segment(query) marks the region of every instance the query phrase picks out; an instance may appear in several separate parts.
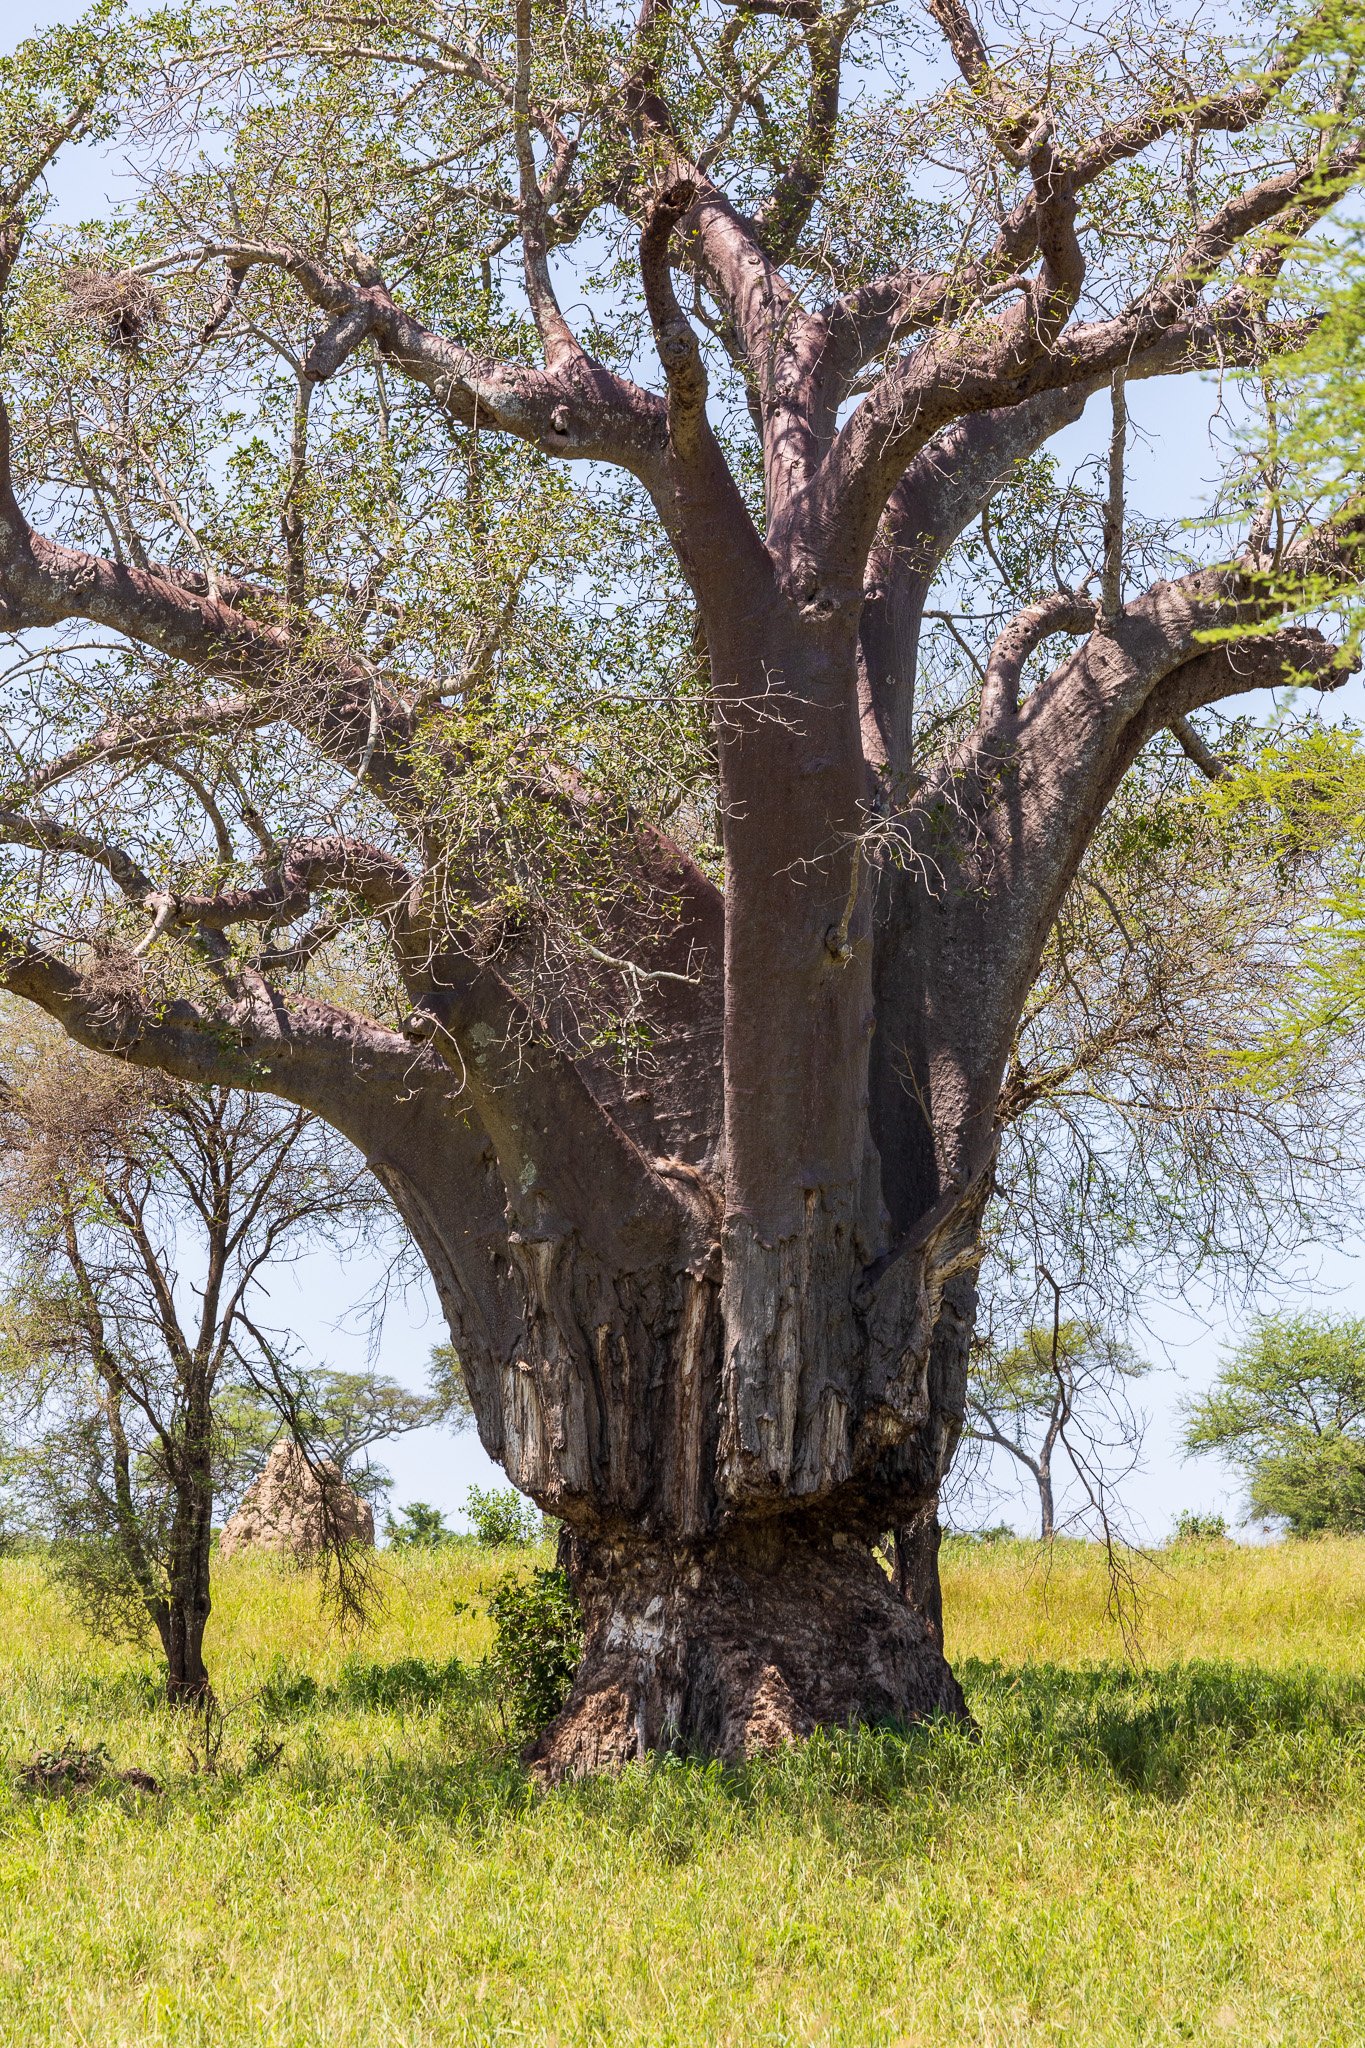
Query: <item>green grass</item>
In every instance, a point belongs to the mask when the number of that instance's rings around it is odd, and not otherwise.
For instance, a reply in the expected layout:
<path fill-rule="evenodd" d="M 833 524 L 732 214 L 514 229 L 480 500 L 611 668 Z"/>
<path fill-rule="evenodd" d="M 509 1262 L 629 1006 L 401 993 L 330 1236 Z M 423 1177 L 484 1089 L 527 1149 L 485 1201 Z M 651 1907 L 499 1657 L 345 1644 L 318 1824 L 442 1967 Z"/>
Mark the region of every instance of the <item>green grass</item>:
<path fill-rule="evenodd" d="M 1093 1552 L 1063 1546 L 1046 1570 L 1025 1545 L 949 1549 L 944 1565 L 951 1648 L 981 1728 L 827 1739 L 735 1772 L 674 1763 L 542 1796 L 505 1757 L 478 1664 L 488 1642 L 478 1591 L 511 1563 L 461 1550 L 388 1569 L 385 1613 L 358 1644 L 330 1635 L 306 1579 L 245 1561 L 219 1572 L 210 1657 L 221 1693 L 245 1702 L 229 1721 L 216 1777 L 192 1772 L 179 1723 L 156 1704 L 154 1666 L 145 1651 L 90 1646 L 28 1558 L 0 1562 L 0 2043 L 467 2044 L 945 2044 L 1214 2042 L 1359 2046 L 1365 2022 L 1365 1543 L 1325 1542 L 1260 1553 L 1220 1548 L 1169 1555 L 1146 1577 L 1141 1664 L 1126 1664 L 1105 1611 L 1105 1577 Z M 64 1796 L 24 1789 L 17 1766 L 62 1742 L 106 1748 L 114 1766 L 150 1769 L 167 1788 L 159 1798 L 110 1783 Z"/>

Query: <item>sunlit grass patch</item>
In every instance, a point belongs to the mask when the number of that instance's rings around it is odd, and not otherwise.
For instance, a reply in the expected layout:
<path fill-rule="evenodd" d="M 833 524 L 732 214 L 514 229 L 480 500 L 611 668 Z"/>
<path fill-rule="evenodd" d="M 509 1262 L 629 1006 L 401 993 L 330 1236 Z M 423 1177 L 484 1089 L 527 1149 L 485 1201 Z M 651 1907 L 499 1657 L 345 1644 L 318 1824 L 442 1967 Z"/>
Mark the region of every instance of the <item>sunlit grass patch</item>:
<path fill-rule="evenodd" d="M 544 2044 L 847 2044 L 1266 2042 L 1357 2047 L 1365 2001 L 1365 1544 L 1167 1556 L 1150 1583 L 1139 1663 L 1128 1663 L 1107 1620 L 1102 1561 L 1081 1547 L 1059 1549 L 1048 1573 L 1022 1544 L 947 1555 L 949 1638 L 978 1725 L 830 1734 L 736 1770 L 671 1760 L 543 1795 L 529 1786 L 503 1740 L 487 1681 L 481 1589 L 534 1561 L 459 1548 L 386 1566 L 384 1609 L 361 1640 L 340 1638 L 318 1613 L 315 1584 L 286 1568 L 242 1563 L 220 1572 L 210 1646 L 215 1678 L 233 1711 L 216 1775 L 194 1770 L 182 1721 L 161 1706 L 147 1653 L 88 1644 L 28 1558 L 1 1564 L 0 2041 L 17 2043 Z M 23 1758 L 60 1740 L 104 1749 L 117 1769 L 144 1768 L 166 1787 L 154 1797 L 111 1778 L 86 1791 L 30 1791 L 17 1779 Z"/>

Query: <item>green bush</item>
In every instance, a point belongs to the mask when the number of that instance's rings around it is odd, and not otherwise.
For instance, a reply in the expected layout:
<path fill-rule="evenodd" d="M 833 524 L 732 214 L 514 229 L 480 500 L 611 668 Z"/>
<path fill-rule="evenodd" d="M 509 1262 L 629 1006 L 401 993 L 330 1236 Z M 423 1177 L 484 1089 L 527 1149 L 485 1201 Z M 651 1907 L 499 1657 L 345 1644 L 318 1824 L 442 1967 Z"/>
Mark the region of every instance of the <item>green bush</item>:
<path fill-rule="evenodd" d="M 476 1540 L 486 1546 L 523 1546 L 539 1540 L 543 1533 L 542 1517 L 534 1506 L 512 1487 L 483 1489 L 473 1486 L 467 1493 L 464 1511 L 473 1523 Z"/>
<path fill-rule="evenodd" d="M 388 1544 L 395 1549 L 433 1549 L 457 1539 L 457 1533 L 448 1527 L 440 1510 L 428 1503 L 416 1500 L 402 1508 L 396 1518 L 392 1515 L 386 1516 L 385 1531 Z"/>
<path fill-rule="evenodd" d="M 510 1737 L 526 1742 L 548 1725 L 564 1704 L 583 1649 L 582 1617 L 564 1571 L 553 1567 L 505 1579 L 489 1597 L 488 1608 L 494 1631 L 494 1646 L 490 1660 L 499 1706 Z"/>
<path fill-rule="evenodd" d="M 1203 1514 L 1185 1509 L 1178 1515 L 1170 1541 L 1174 1544 L 1208 1543 L 1225 1541 L 1228 1537 L 1228 1527 L 1225 1517 L 1215 1514 Z"/>
<path fill-rule="evenodd" d="M 1001 1523 L 974 1530 L 949 1529 L 944 1531 L 944 1541 L 965 1547 L 986 1546 L 1019 1541 L 1018 1533 L 1008 1524 Z"/>

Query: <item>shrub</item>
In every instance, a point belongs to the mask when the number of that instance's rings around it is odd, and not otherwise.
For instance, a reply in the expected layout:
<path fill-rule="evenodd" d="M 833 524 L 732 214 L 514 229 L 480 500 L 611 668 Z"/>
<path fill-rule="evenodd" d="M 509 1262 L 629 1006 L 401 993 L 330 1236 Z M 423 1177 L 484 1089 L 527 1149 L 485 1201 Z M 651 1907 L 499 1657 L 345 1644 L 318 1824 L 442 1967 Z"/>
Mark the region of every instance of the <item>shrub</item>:
<path fill-rule="evenodd" d="M 1225 1517 L 1217 1514 L 1204 1514 L 1184 1509 L 1178 1516 L 1170 1540 L 1174 1545 L 1221 1542 L 1228 1539 L 1228 1527 Z"/>
<path fill-rule="evenodd" d="M 522 1546 L 538 1540 L 543 1533 L 542 1517 L 536 1507 L 511 1487 L 483 1489 L 473 1486 L 466 1495 L 465 1512 L 473 1524 L 476 1540 L 486 1546 Z"/>
<path fill-rule="evenodd" d="M 582 1652 L 582 1618 L 565 1573 L 556 1567 L 505 1579 L 489 1598 L 488 1607 L 494 1630 L 494 1644 L 490 1661 L 499 1707 L 510 1738 L 526 1742 L 548 1725 L 564 1704 Z"/>
<path fill-rule="evenodd" d="M 993 1545 L 1021 1540 L 1015 1530 L 1008 1524 L 1001 1523 L 974 1530 L 949 1529 L 944 1531 L 944 1540 L 952 1544 L 972 1547 Z"/>
<path fill-rule="evenodd" d="M 440 1510 L 428 1503 L 415 1501 L 400 1509 L 398 1517 L 386 1516 L 385 1531 L 388 1544 L 395 1549 L 432 1549 L 456 1540 L 457 1533 L 447 1525 Z"/>

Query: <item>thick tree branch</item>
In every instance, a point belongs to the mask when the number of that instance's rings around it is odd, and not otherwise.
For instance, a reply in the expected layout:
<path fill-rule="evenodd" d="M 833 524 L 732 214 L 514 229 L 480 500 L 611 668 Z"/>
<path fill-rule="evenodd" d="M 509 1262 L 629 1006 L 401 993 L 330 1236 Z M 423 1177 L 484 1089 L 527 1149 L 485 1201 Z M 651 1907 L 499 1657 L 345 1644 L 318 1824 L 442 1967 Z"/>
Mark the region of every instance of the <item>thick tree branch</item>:
<path fill-rule="evenodd" d="M 804 129 L 797 152 L 757 216 L 756 227 L 766 249 L 777 263 L 789 262 L 825 184 L 833 152 L 839 117 L 844 45 L 850 31 L 863 10 L 862 0 L 854 0 L 827 17 L 814 5 L 792 10 L 789 16 L 805 23 L 805 42 L 810 64 L 810 85 Z"/>
<path fill-rule="evenodd" d="M 705 423 L 707 377 L 697 338 L 675 295 L 669 261 L 669 244 L 676 227 L 695 202 L 695 186 L 686 179 L 661 191 L 650 205 L 640 244 L 641 277 L 657 348 L 667 383 L 669 436 L 674 449 L 685 458 L 694 454 Z"/>
<path fill-rule="evenodd" d="M 1347 673 L 1337 650 L 1312 628 L 1273 628 L 1278 613 L 1266 561 L 1255 560 L 1195 573 L 1150 589 L 1084 643 L 1012 712 L 1007 689 L 996 692 L 974 740 L 940 766 L 917 793 L 907 821 L 918 855 L 888 879 L 877 958 L 880 1058 L 873 1065 L 874 1115 L 892 1213 L 917 1215 L 944 1190 L 967 1186 L 989 1156 L 1009 1047 L 1051 925 L 1103 810 L 1146 740 L 1208 702 L 1306 677 L 1333 689 Z M 1349 525 L 1308 535 L 1291 552 L 1283 571 L 1290 579 L 1325 561 L 1338 582 L 1360 578 L 1363 538 Z M 899 876 L 915 872 L 918 861 L 939 879 L 929 896 Z M 941 836 L 947 820 L 958 819 L 956 851 L 950 854 Z M 1206 644 L 1213 633 L 1236 634 L 1222 644 Z M 907 1071 L 919 1077 L 913 1095 L 905 1086 Z"/>
<path fill-rule="evenodd" d="M 695 1214 L 681 1192 L 658 1172 L 590 1090 L 578 1067 L 534 1029 L 517 999 L 493 968 L 448 952 L 429 963 L 425 989 L 405 1026 L 409 1036 L 440 1048 L 467 1088 L 481 1122 L 496 1147 L 521 1242 L 558 1242 L 575 1230 L 594 1251 L 633 1270 L 673 1253 L 705 1256 Z"/>
<path fill-rule="evenodd" d="M 1239 588 L 1236 573 L 1202 574 L 1157 587 L 1126 607 L 1112 631 L 1096 633 L 1023 703 L 1013 730 L 983 732 L 941 782 L 932 782 L 922 798 L 926 818 L 945 801 L 961 808 L 965 834 L 956 874 L 921 931 L 915 981 L 933 988 L 933 1011 L 944 1023 L 931 1026 L 926 1054 L 936 1098 L 955 1101 L 963 1113 L 938 1132 L 948 1168 L 986 1144 L 1015 1026 L 1053 921 L 1098 818 L 1143 744 L 1181 715 L 1227 697 L 1311 676 L 1321 688 L 1335 688 L 1347 674 L 1338 651 L 1312 628 L 1292 627 L 1257 635 L 1253 622 L 1265 596 Z M 1239 616 L 1247 621 L 1246 637 L 1205 648 L 1202 638 L 1216 624 L 1230 626 Z M 907 1027 L 887 1016 L 886 1027 L 893 1040 Z"/>
<path fill-rule="evenodd" d="M 803 403 L 784 403 L 779 381 L 793 374 L 788 363 L 793 351 L 814 356 L 820 347 L 823 325 L 804 310 L 756 226 L 735 207 L 725 193 L 686 152 L 671 112 L 658 90 L 658 69 L 652 45 L 670 9 L 643 0 L 640 17 L 639 60 L 623 89 L 626 116 L 642 155 L 660 159 L 665 189 L 691 184 L 697 197 L 680 224 L 681 244 L 722 313 L 757 393 L 766 451 L 775 437 L 795 436 L 795 444 L 768 456 L 780 472 L 791 466 L 804 475 L 816 453 Z"/>
<path fill-rule="evenodd" d="M 389 361 L 429 391 L 452 420 L 506 432 L 560 458 L 604 460 L 630 469 L 648 484 L 656 481 L 665 436 L 661 401 L 585 354 L 577 343 L 556 348 L 554 365 L 543 369 L 482 355 L 429 328 L 394 300 L 381 282 L 363 283 L 344 278 L 310 255 L 287 244 L 245 240 L 209 240 L 143 267 L 143 273 L 221 258 L 238 270 L 260 265 L 278 269 L 293 279 L 310 303 L 339 321 L 351 321 L 346 331 L 351 347 L 367 335 Z"/>
<path fill-rule="evenodd" d="M 1237 283 L 1218 300 L 1202 305 L 1195 290 L 1183 297 L 1173 290 L 1152 293 L 1115 318 L 1054 330 L 1044 342 L 1018 315 L 997 325 L 989 341 L 973 346 L 944 335 L 925 342 L 898 371 L 887 373 L 839 433 L 792 513 L 789 527 L 829 561 L 832 582 L 869 548 L 883 509 L 904 468 L 953 420 L 1081 386 L 1095 387 L 1118 372 L 1141 378 L 1181 371 L 1254 362 L 1309 332 L 1310 322 L 1269 331 L 1257 300 Z M 1287 208 L 1295 188 L 1291 180 L 1275 180 L 1278 205 Z"/>
<path fill-rule="evenodd" d="M 899 481 L 888 502 L 865 572 L 860 629 L 859 684 L 865 755 L 869 763 L 899 786 L 910 763 L 913 741 L 915 686 L 922 608 L 933 577 L 955 541 L 978 514 L 1003 475 L 1081 414 L 1090 391 L 1081 386 L 954 422 L 922 451 Z"/>
<path fill-rule="evenodd" d="M 506 1180 L 527 1229 L 577 1226 L 616 1256 L 657 1256 L 663 1242 L 692 1228 L 692 1209 L 651 1167 L 590 1091 L 569 1060 L 538 1038 L 500 977 L 455 955 L 434 965 L 429 940 L 419 936 L 411 969 L 423 994 L 411 1028 L 419 1038 L 437 1028 L 459 1046 L 455 1067 L 497 1143 Z M 211 896 L 159 892 L 128 857 L 54 821 L 0 814 L 0 836 L 44 850 L 78 854 L 105 867 L 133 899 L 156 914 L 148 942 L 175 922 L 216 934 L 239 922 L 284 923 L 303 915 L 320 887 L 353 894 L 371 914 L 393 913 L 412 889 L 412 878 L 395 858 L 365 843 L 333 839 L 298 842 L 286 849 L 275 872 L 257 887 L 228 889 Z M 89 1006 L 81 1007 L 83 983 L 54 959 L 26 947 L 8 986 L 52 1009 L 72 1035 L 90 1040 Z M 96 1039 L 114 1036 L 102 1049 L 121 1050 L 119 1016 L 130 1018 L 136 1045 L 150 1042 L 134 998 L 129 994 L 102 1019 Z M 256 1003 L 276 1000 L 257 970 L 250 978 Z M 240 998 L 224 1013 L 234 1020 L 249 1012 L 253 998 Z M 164 1048 L 166 1035 L 158 1030 L 152 1042 Z"/>
<path fill-rule="evenodd" d="M 478 1366 L 485 1357 L 514 1357 L 520 1329 L 518 1297 L 507 1286 L 506 1190 L 492 1160 L 491 1143 L 447 1065 L 435 1051 L 352 1012 L 305 997 L 286 998 L 258 983 L 244 996 L 208 1011 L 185 999 L 152 1009 L 133 984 L 105 966 L 88 975 L 16 934 L 0 929 L 0 987 L 44 1010 L 77 1044 L 193 1083 L 266 1090 L 324 1118 L 354 1143 L 387 1188 L 423 1248 L 452 1327 L 470 1336 L 469 1362 L 483 1417 L 501 1416 L 497 1393 Z M 496 1455 L 500 1445 L 497 1425 L 486 1440 Z"/>
<path fill-rule="evenodd" d="M 246 686 L 248 695 L 174 717 L 173 731 L 229 729 L 236 723 L 264 723 L 268 714 L 305 730 L 342 764 L 363 771 L 373 788 L 394 798 L 408 780 L 396 750 L 410 738 L 410 718 L 398 700 L 382 690 L 367 667 L 342 647 L 329 656 L 300 658 L 289 629 L 254 618 L 222 588 L 213 596 L 171 570 L 135 568 L 48 540 L 29 526 L 14 496 L 9 469 L 8 419 L 0 405 L 0 631 L 54 627 L 72 618 L 92 619 L 159 653 L 222 681 Z M 42 788 L 96 760 L 125 757 L 143 749 L 132 721 L 112 732 L 92 738 L 40 772 Z"/>
<path fill-rule="evenodd" d="M 1189 760 L 1211 781 L 1224 780 L 1231 772 L 1228 766 L 1202 738 L 1187 716 L 1179 714 L 1170 721 L 1170 729 Z"/>
<path fill-rule="evenodd" d="M 1125 533 L 1125 468 L 1127 433 L 1127 411 L 1123 374 L 1118 372 L 1111 381 L 1111 430 L 1108 463 L 1108 486 L 1103 525 L 1103 551 L 1099 621 L 1103 629 L 1118 618 L 1122 605 L 1123 564 Z"/>
<path fill-rule="evenodd" d="M 982 731 L 997 729 L 1018 710 L 1020 677 L 1026 660 L 1044 640 L 1056 633 L 1088 634 L 1096 624 L 1096 602 L 1077 592 L 1059 591 L 1044 597 L 1020 612 L 998 637 L 989 655 L 981 697 L 980 720 Z"/>
<path fill-rule="evenodd" d="M 553 372 L 579 360 L 589 360 L 562 313 L 550 276 L 545 199 L 533 153 L 530 96 L 532 33 L 530 0 L 515 0 L 515 63 L 512 108 L 520 190 L 520 234 L 524 280 L 528 298 L 545 353 L 546 367 Z"/>
<path fill-rule="evenodd" d="M 154 894 L 154 885 L 143 869 L 122 849 L 42 812 L 21 813 L 0 807 L 0 842 L 54 855 L 76 857 L 101 868 L 130 900 L 140 905 Z"/>
<path fill-rule="evenodd" d="M 371 915 L 393 910 L 413 890 L 413 878 L 403 864 L 387 852 L 361 841 L 338 838 L 298 840 L 285 848 L 273 873 L 256 887 L 226 889 L 211 895 L 177 894 L 171 897 L 174 919 L 218 930 L 243 922 L 287 923 L 305 914 L 317 890 L 341 891 L 354 897 Z"/>

